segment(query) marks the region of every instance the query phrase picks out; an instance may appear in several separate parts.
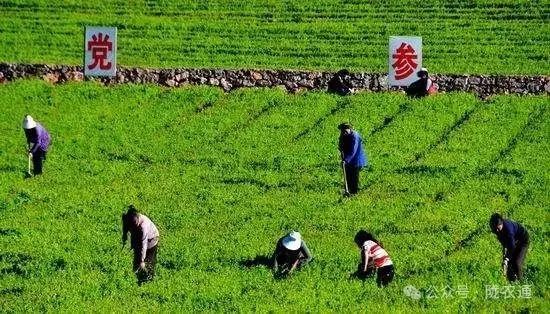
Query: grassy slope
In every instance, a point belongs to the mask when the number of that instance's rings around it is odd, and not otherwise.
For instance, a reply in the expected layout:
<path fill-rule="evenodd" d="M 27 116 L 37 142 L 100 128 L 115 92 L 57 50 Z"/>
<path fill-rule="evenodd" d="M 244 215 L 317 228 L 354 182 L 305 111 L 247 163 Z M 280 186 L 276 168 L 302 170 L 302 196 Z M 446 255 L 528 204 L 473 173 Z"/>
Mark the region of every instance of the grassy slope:
<path fill-rule="evenodd" d="M 330 0 L 292 1 L 57 1 L 33 0 L 29 1 L 0 0 L 0 46 L 8 49 L 0 49 L 0 61 L 71 64 L 80 64 L 82 59 L 83 27 L 87 25 L 116 26 L 119 31 L 119 64 L 129 66 L 164 67 L 186 67 L 331 69 L 348 68 L 356 70 L 387 71 L 387 48 L 389 35 L 414 35 L 423 37 L 425 65 L 437 73 L 451 73 L 548 74 L 550 57 L 547 45 L 550 40 L 548 29 L 550 12 L 549 1 L 444 1 L 336 1 Z"/>
<path fill-rule="evenodd" d="M 326 310 L 413 310 L 448 311 L 465 310 L 522 309 L 541 310 L 549 306 L 548 212 L 550 104 L 547 97 L 497 97 L 485 104 L 468 94 L 450 94 L 417 101 L 406 100 L 401 94 L 362 94 L 347 98 L 318 93 L 290 95 L 278 90 L 240 90 L 226 95 L 217 89 L 198 87 L 173 90 L 143 86 L 102 87 L 91 83 L 51 86 L 39 81 L 22 81 L 0 87 L 0 130 L 3 139 L 0 143 L 0 295 L 0 310 L 119 310 L 133 308 L 160 310 Z M 499 245 L 486 226 L 488 216 L 498 210 L 525 224 L 532 236 L 524 284 L 532 284 L 532 299 L 485 301 L 485 285 L 506 285 L 499 273 Z M 131 253 L 120 250 L 120 214 L 126 204 L 135 203 L 157 223 L 162 235 L 158 281 L 141 288 L 136 287 L 130 270 Z M 339 197 L 340 181 L 337 161 L 335 124 L 350 117 L 364 137 L 373 169 L 363 173 L 363 194 L 344 203 Z M 363 226 L 373 231 L 381 238 L 397 266 L 397 280 L 387 289 L 378 289 L 373 282 L 347 280 L 359 257 L 352 241 L 353 233 Z M 245 268 L 242 263 L 257 256 L 269 255 L 277 238 L 290 229 L 300 229 L 317 260 L 290 280 L 275 281 L 266 267 Z M 54 143 L 42 178 L 22 180 L 26 164 L 20 120 L 29 111 L 52 131 Z M 403 288 L 410 284 L 422 289 L 468 286 L 469 298 L 411 300 L 402 293 Z"/>

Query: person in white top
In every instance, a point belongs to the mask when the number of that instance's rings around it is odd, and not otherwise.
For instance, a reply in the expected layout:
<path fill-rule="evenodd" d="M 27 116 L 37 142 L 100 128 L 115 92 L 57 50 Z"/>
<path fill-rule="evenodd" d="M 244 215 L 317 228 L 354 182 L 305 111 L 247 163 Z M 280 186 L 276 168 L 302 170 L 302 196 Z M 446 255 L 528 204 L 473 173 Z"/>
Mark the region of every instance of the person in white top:
<path fill-rule="evenodd" d="M 388 254 L 379 241 L 374 238 L 373 235 L 361 229 L 356 235 L 354 241 L 361 251 L 361 263 L 359 264 L 356 276 L 363 279 L 371 275 L 376 271 L 377 273 L 377 284 L 380 286 L 386 286 L 393 280 L 394 274 L 394 266 Z"/>
<path fill-rule="evenodd" d="M 130 233 L 131 237 L 131 247 L 134 251 L 133 270 L 136 274 L 139 285 L 154 278 L 158 247 L 159 237 L 159 233 L 157 228 L 151 220 L 147 216 L 140 214 L 134 206 L 130 205 L 127 212 L 122 215 L 122 223 L 123 227 L 122 242 L 123 248 L 127 240 L 127 234 Z"/>

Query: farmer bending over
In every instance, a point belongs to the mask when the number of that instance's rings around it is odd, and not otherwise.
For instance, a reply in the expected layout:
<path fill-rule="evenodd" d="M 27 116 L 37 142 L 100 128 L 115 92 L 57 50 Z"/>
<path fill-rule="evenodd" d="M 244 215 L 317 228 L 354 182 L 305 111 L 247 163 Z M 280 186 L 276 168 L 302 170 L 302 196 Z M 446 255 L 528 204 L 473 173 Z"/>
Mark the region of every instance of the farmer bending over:
<path fill-rule="evenodd" d="M 126 214 L 122 215 L 123 232 L 122 237 L 122 244 L 124 248 L 127 238 L 127 234 L 130 233 L 131 237 L 131 247 L 134 251 L 133 270 L 137 277 L 139 285 L 153 279 L 155 272 L 155 268 L 159 238 L 159 234 L 158 230 L 151 220 L 144 215 L 139 213 L 133 205 L 130 205 Z"/>
<path fill-rule="evenodd" d="M 430 95 L 437 93 L 438 88 L 437 84 L 433 83 L 433 81 L 429 78 L 427 68 L 422 68 L 416 75 L 420 78 L 411 84 L 406 90 L 406 94 L 409 96 L 418 98 Z"/>
<path fill-rule="evenodd" d="M 358 266 L 356 276 L 363 279 L 377 272 L 377 277 L 376 281 L 379 286 L 386 286 L 393 280 L 394 274 L 394 266 L 387 252 L 383 248 L 380 242 L 375 239 L 373 235 L 361 229 L 355 236 L 354 241 L 361 251 L 361 262 Z"/>
<path fill-rule="evenodd" d="M 491 230 L 497 237 L 502 246 L 503 252 L 503 260 L 502 262 L 503 272 L 509 281 L 514 281 L 522 279 L 522 270 L 525 257 L 528 249 L 529 241 L 529 236 L 525 228 L 520 223 L 505 219 L 498 213 L 494 213 L 491 217 L 489 222 Z"/>
<path fill-rule="evenodd" d="M 291 273 L 296 269 L 305 265 L 312 260 L 312 256 L 306 244 L 302 239 L 300 233 L 293 231 L 278 240 L 275 251 L 273 255 L 273 268 L 276 274 L 283 276 L 289 275 Z"/>
<path fill-rule="evenodd" d="M 328 82 L 328 92 L 335 93 L 342 96 L 348 95 L 353 93 L 353 89 L 351 88 L 351 84 L 349 79 L 350 75 L 349 70 L 343 69 L 337 72 Z"/>
<path fill-rule="evenodd" d="M 42 125 L 34 120 L 30 115 L 26 115 L 23 120 L 22 124 L 25 134 L 27 140 L 28 148 L 28 152 L 29 158 L 32 158 L 33 164 L 33 171 L 34 175 L 38 175 L 42 174 L 43 161 L 46 160 L 46 153 L 48 149 L 50 142 L 50 135 Z"/>

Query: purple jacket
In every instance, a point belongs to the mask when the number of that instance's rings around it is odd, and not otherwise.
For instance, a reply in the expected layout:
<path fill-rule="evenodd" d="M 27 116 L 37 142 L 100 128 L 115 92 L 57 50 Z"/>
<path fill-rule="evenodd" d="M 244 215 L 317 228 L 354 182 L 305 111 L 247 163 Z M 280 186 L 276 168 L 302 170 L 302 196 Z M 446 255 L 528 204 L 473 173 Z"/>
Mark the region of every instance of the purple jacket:
<path fill-rule="evenodd" d="M 37 121 L 36 126 L 37 137 L 36 141 L 33 146 L 30 150 L 31 153 L 35 153 L 38 149 L 40 149 L 44 151 L 47 151 L 50 143 L 50 136 L 46 129 L 39 123 Z M 26 138 L 29 143 L 33 142 L 33 139 Z"/>

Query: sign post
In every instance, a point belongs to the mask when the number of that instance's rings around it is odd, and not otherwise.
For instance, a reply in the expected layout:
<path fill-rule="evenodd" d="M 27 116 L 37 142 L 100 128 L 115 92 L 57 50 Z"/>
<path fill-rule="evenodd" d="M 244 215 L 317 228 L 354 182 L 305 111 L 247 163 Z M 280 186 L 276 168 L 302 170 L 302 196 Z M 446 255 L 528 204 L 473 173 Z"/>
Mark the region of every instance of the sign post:
<path fill-rule="evenodd" d="M 117 28 L 113 27 L 85 27 L 84 50 L 84 76 L 103 76 L 112 77 L 116 75 L 116 61 L 117 39 Z"/>
<path fill-rule="evenodd" d="M 418 79 L 416 74 L 422 67 L 422 37 L 413 37 L 391 36 L 389 42 L 389 70 L 388 81 L 390 86 L 409 86 L 410 84 Z"/>

